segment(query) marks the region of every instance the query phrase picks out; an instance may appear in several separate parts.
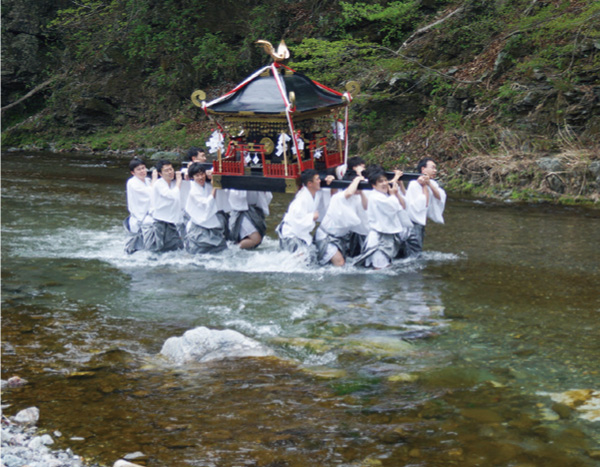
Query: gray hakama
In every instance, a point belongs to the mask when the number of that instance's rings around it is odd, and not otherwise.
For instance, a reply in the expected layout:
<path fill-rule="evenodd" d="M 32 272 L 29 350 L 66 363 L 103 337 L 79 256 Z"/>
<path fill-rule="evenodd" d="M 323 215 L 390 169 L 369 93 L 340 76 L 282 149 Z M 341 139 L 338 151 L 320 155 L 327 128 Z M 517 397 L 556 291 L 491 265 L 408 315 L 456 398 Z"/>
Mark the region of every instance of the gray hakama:
<path fill-rule="evenodd" d="M 393 234 L 388 234 L 372 231 L 369 235 L 365 244 L 364 250 L 361 255 L 357 257 L 354 263 L 355 266 L 371 267 L 379 269 L 389 266 L 393 259 L 399 258 L 404 251 L 404 241 L 399 233 Z M 368 238 L 376 235 L 376 238 Z"/>
<path fill-rule="evenodd" d="M 222 251 L 228 247 L 225 238 L 223 228 L 205 228 L 191 222 L 188 225 L 184 243 L 186 251 L 192 254 L 215 253 Z"/>
<path fill-rule="evenodd" d="M 231 211 L 229 219 L 229 239 L 237 243 L 241 242 L 246 237 L 256 231 L 263 238 L 266 232 L 266 227 L 265 214 L 258 206 L 250 205 L 246 211 Z"/>
<path fill-rule="evenodd" d="M 425 226 L 415 223 L 410 230 L 408 238 L 405 240 L 405 244 L 404 253 L 401 257 L 419 256 L 422 252 L 423 244 L 425 233 Z"/>
<path fill-rule="evenodd" d="M 143 245 L 145 250 L 157 252 L 175 251 L 173 250 L 183 249 L 182 233 L 184 230 L 183 225 L 179 226 L 174 224 L 158 220 L 155 220 L 152 224 L 144 225 L 142 227 Z"/>
<path fill-rule="evenodd" d="M 360 255 L 363 249 L 367 236 L 356 232 L 350 232 L 349 241 L 348 239 L 347 256 L 350 257 L 356 257 Z"/>
<path fill-rule="evenodd" d="M 130 225 L 130 221 L 131 215 L 123 221 L 123 225 L 128 234 L 128 238 L 126 242 L 125 249 L 126 254 L 132 254 L 137 251 L 144 249 L 144 245 L 142 232 L 142 228 L 138 228 L 138 232 L 132 232 Z"/>
<path fill-rule="evenodd" d="M 279 246 L 281 250 L 296 254 L 298 256 L 304 256 L 307 264 L 311 265 L 318 264 L 316 246 L 312 243 L 308 244 L 298 237 L 283 237 L 281 233 L 282 227 L 284 222 L 283 221 L 275 228 L 279 238 Z"/>
<path fill-rule="evenodd" d="M 304 248 L 304 249 L 310 246 L 298 237 L 283 237 L 281 232 L 284 223 L 283 221 L 277 226 L 276 231 L 279 238 L 279 245 L 282 250 L 294 253 L 299 250 Z"/>
<path fill-rule="evenodd" d="M 219 210 L 216 214 L 223 228 L 225 240 L 230 238 L 229 225 L 229 220 L 230 216 L 229 213 L 221 210 Z"/>
<path fill-rule="evenodd" d="M 335 236 L 326 231 L 320 226 L 315 233 L 314 242 L 317 252 L 317 260 L 320 265 L 325 265 L 330 262 L 337 251 L 339 251 L 346 260 L 348 248 L 350 243 L 351 233 L 349 233 L 342 237 Z"/>

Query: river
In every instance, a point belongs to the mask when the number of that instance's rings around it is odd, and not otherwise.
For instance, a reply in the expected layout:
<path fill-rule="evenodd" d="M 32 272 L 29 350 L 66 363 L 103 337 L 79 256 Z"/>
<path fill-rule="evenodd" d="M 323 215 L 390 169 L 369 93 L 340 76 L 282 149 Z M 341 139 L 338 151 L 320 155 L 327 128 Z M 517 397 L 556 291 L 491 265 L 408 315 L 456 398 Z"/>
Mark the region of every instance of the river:
<path fill-rule="evenodd" d="M 308 267 L 291 254 L 279 252 L 274 230 L 292 196 L 276 193 L 268 220 L 269 238 L 254 252 L 233 247 L 219 255 L 192 257 L 180 251 L 155 256 L 141 251 L 128 257 L 123 251 L 127 160 L 77 154 L 10 152 L 2 155 L 2 379 L 18 374 L 30 384 L 1 394 L 9 416 L 31 405 L 41 408 L 40 429 L 63 433 L 54 446 L 67 447 L 95 462 L 110 465 L 126 454 L 141 450 L 148 466 L 492 466 L 591 466 L 600 464 L 600 390 L 600 211 L 581 208 L 500 204 L 450 196 L 445 213 L 446 225 L 428 225 L 423 259 L 397 262 L 388 271 Z M 202 363 L 175 364 L 159 354 L 165 340 L 200 326 L 215 330 L 234 330 L 268 348 L 274 355 L 261 358 L 231 358 Z M 559 402 L 560 394 L 579 389 L 580 402 Z"/>

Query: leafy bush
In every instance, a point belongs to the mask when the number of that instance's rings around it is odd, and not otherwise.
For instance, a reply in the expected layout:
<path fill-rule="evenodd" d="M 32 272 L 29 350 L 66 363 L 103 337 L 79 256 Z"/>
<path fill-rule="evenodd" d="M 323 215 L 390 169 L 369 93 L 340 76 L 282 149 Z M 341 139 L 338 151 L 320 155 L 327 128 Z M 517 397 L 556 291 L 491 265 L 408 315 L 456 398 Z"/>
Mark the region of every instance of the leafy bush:
<path fill-rule="evenodd" d="M 367 23 L 372 23 L 372 26 L 376 27 L 381 35 L 380 41 L 383 45 L 388 46 L 395 44 L 403 38 L 408 31 L 412 30 L 421 17 L 418 8 L 418 4 L 416 0 L 408 0 L 406 1 L 394 1 L 383 5 L 376 3 L 369 4 L 361 2 L 354 3 L 340 2 L 342 8 L 340 25 L 344 31 L 350 31 L 356 26 Z M 351 36 L 347 32 L 346 36 Z"/>
<path fill-rule="evenodd" d="M 371 44 L 350 39 L 334 41 L 323 40 L 314 38 L 306 38 L 299 45 L 291 46 L 293 61 L 290 65 L 297 70 L 307 73 L 311 78 L 330 83 L 338 84 L 351 77 L 355 77 L 359 75 L 376 60 L 379 53 Z"/>

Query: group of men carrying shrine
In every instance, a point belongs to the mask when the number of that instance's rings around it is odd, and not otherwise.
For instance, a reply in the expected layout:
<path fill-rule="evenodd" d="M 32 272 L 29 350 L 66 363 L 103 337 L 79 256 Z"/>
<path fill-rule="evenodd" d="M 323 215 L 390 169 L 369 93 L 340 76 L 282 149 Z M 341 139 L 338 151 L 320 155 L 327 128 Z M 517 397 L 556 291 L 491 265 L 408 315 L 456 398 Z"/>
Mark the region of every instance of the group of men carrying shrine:
<path fill-rule="evenodd" d="M 354 265 L 380 269 L 389 266 L 394 259 L 418 255 L 422 251 L 426 219 L 441 223 L 447 195 L 435 180 L 437 172 L 436 163 L 430 158 L 423 158 L 417 165 L 418 178 L 409 182 L 406 188 L 400 179 L 402 172 L 396 169 L 390 181 L 380 166 L 366 167 L 362 157 L 349 158 L 345 174 L 338 174 L 350 182 L 344 190 L 338 190 L 326 187 L 336 178 L 332 174 L 324 178 L 325 188 L 318 172 L 310 169 L 301 173 L 302 185 L 276 230 L 281 249 L 300 254 L 321 265 L 342 266 L 348 262 Z M 193 254 L 223 251 L 231 241 L 244 249 L 256 248 L 262 241 L 266 232 L 266 221 L 272 196 L 270 192 L 251 191 L 213 188 L 210 183 L 211 171 L 204 170 L 205 152 L 198 148 L 191 148 L 188 154 L 189 164 L 187 170 L 175 171 L 171 162 L 160 160 L 149 178 L 144 162 L 134 157 L 128 166 L 132 176 L 127 183 L 127 202 L 130 215 L 123 224 L 130 235 L 125 248 L 129 254 L 142 250 L 159 252 L 183 249 Z M 371 190 L 359 190 L 360 181 L 368 181 Z"/>

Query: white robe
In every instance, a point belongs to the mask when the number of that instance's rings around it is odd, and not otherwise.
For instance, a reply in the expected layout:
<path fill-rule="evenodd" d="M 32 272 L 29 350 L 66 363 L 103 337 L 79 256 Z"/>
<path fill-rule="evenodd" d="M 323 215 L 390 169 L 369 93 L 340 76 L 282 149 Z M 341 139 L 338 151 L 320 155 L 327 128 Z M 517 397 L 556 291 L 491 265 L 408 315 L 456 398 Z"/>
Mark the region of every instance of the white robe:
<path fill-rule="evenodd" d="M 321 227 L 329 234 L 338 237 L 342 237 L 350 232 L 361 228 L 362 224 L 361 211 L 366 214 L 366 212 L 362 206 L 361 197 L 358 195 L 353 195 L 347 198 L 342 190 L 332 196 L 326 213 L 321 223 Z"/>
<path fill-rule="evenodd" d="M 288 210 L 283 219 L 283 223 L 281 229 L 281 235 L 283 238 L 290 237 L 295 237 L 300 239 L 308 245 L 312 244 L 312 238 L 311 233 L 316 224 L 313 217 L 315 211 L 318 211 L 320 205 L 322 205 L 322 194 L 321 190 L 317 191 L 314 197 L 304 185 L 289 205 Z"/>
<path fill-rule="evenodd" d="M 217 205 L 216 200 L 212 195 L 212 185 L 206 181 L 203 187 L 198 183 L 192 182 L 185 207 L 185 210 L 190 217 L 190 222 L 202 227 L 209 229 L 222 227 L 221 223 L 217 215 Z"/>
<path fill-rule="evenodd" d="M 273 197 L 272 192 L 264 192 L 228 189 L 226 190 L 228 197 L 228 211 L 247 211 L 249 206 L 256 206 L 262 210 L 265 216 L 269 215 L 269 205 Z"/>
<path fill-rule="evenodd" d="M 187 199 L 189 195 L 190 191 L 192 187 L 195 182 L 192 180 L 182 180 L 180 188 L 180 203 L 182 207 L 185 207 L 187 203 Z"/>
<path fill-rule="evenodd" d="M 226 213 L 231 211 L 231 207 L 229 201 L 229 197 L 230 189 L 219 189 L 216 194 L 216 198 L 217 208 L 218 211 L 226 212 Z"/>
<path fill-rule="evenodd" d="M 248 204 L 256 206 L 262 210 L 265 216 L 267 216 L 270 214 L 269 205 L 273 198 L 273 193 L 269 192 L 249 191 L 251 192 L 247 192 L 247 200 Z"/>
<path fill-rule="evenodd" d="M 401 214 L 403 208 L 398 199 L 395 195 L 390 195 L 373 190 L 369 198 L 367 211 L 370 230 L 387 234 L 401 234 L 408 230 L 406 226 L 402 223 Z"/>
<path fill-rule="evenodd" d="M 405 212 L 396 195 L 389 195 L 373 189 L 369 197 L 367 210 L 370 229 L 363 246 L 363 253 L 357 260 L 357 264 L 361 264 L 367 267 L 382 268 L 387 267 L 400 251 L 403 243 L 410 233 L 410 221 L 406 219 Z"/>
<path fill-rule="evenodd" d="M 427 200 L 426 196 L 423 192 L 423 187 L 416 180 L 412 180 L 408 185 L 406 197 L 407 211 L 412 222 L 425 226 L 427 218 L 437 223 L 444 223 L 443 215 L 446 199 L 446 192 L 440 187 L 436 181 L 432 180 L 429 182 L 436 187 L 440 194 L 441 199 L 439 200 L 435 197 L 431 188 L 427 187 L 429 191 L 429 205 L 427 205 Z"/>
<path fill-rule="evenodd" d="M 353 196 L 350 198 L 356 198 L 353 202 L 358 204 L 356 211 L 358 215 L 361 220 L 360 224 L 352 227 L 351 231 L 357 234 L 365 236 L 369 233 L 368 207 L 365 210 L 362 205 L 362 200 L 360 196 Z M 364 190 L 363 194 L 367 199 L 367 205 L 368 205 L 368 201 L 373 190 Z"/>
<path fill-rule="evenodd" d="M 126 185 L 128 210 L 130 214 L 129 225 L 131 233 L 137 233 L 142 223 L 152 223 L 151 210 L 151 205 L 152 187 L 149 179 L 141 180 L 137 177 L 133 176 L 128 180 Z"/>
<path fill-rule="evenodd" d="M 155 182 L 152 193 L 153 219 L 174 224 L 180 224 L 183 220 L 180 195 L 180 189 L 176 186 L 176 182 L 174 179 L 169 186 L 162 177 Z"/>

